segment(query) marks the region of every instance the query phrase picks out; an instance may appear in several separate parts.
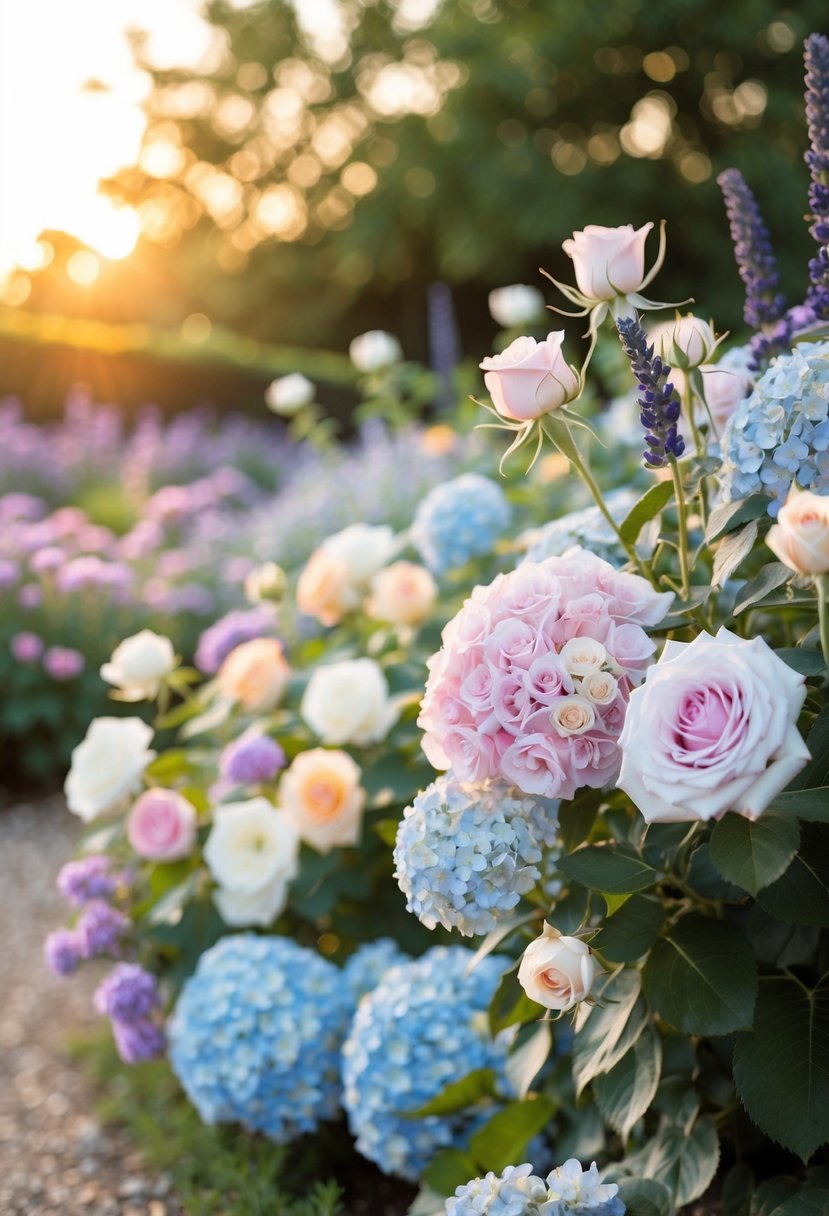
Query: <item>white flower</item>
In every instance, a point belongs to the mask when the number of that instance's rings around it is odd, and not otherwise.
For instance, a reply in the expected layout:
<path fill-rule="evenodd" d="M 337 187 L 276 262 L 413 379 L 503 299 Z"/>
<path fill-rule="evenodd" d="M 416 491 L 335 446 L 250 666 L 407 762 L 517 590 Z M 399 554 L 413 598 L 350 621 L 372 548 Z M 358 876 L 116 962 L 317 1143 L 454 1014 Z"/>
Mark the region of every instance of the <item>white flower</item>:
<path fill-rule="evenodd" d="M 635 231 L 630 224 L 612 228 L 588 224 L 584 230 L 576 232 L 562 243 L 563 250 L 573 261 L 578 288 L 586 300 L 609 301 L 616 297 L 638 292 L 645 284 L 644 251 L 647 235 L 654 226 L 650 223 Z"/>
<path fill-rule="evenodd" d="M 596 720 L 595 711 L 590 700 L 578 694 L 562 697 L 557 700 L 550 716 L 550 720 L 557 733 L 563 737 L 583 734 L 593 726 Z"/>
<path fill-rule="evenodd" d="M 85 738 L 72 752 L 71 766 L 64 788 L 69 809 L 85 822 L 89 822 L 115 809 L 138 788 L 142 774 L 157 752 L 147 749 L 153 735 L 152 729 L 139 718 L 100 717 L 91 723 Z"/>
<path fill-rule="evenodd" d="M 103 679 L 119 689 L 119 699 L 126 701 L 151 700 L 157 695 L 162 681 L 174 668 L 176 660 L 173 645 L 169 638 L 145 629 L 127 638 L 116 647 L 109 662 L 102 665 L 100 672 Z"/>
<path fill-rule="evenodd" d="M 286 574 L 280 566 L 270 560 L 253 569 L 245 578 L 244 587 L 245 597 L 249 603 L 258 604 L 264 601 L 278 601 L 284 593 L 287 582 Z"/>
<path fill-rule="evenodd" d="M 354 338 L 349 347 L 349 355 L 355 367 L 365 373 L 372 373 L 400 361 L 402 357 L 402 350 L 398 341 L 393 335 L 381 330 L 371 330 Z"/>
<path fill-rule="evenodd" d="M 655 351 L 672 368 L 684 370 L 695 368 L 709 361 L 717 346 L 717 339 L 711 324 L 690 314 L 657 324 L 648 334 L 648 341 L 653 343 Z"/>
<path fill-rule="evenodd" d="M 576 637 L 567 641 L 560 651 L 560 657 L 563 662 L 568 673 L 577 676 L 583 676 L 599 671 L 608 658 L 605 646 L 600 642 L 589 637 Z"/>
<path fill-rule="evenodd" d="M 512 328 L 536 322 L 544 315 L 544 297 L 537 287 L 521 284 L 514 284 L 493 290 L 489 293 L 488 302 L 491 315 L 496 322 L 505 328 Z"/>
<path fill-rule="evenodd" d="M 390 699 L 387 683 L 379 665 L 369 657 L 353 660 L 347 660 L 317 668 L 311 676 L 301 703 L 301 715 L 323 743 L 337 745 L 352 743 L 363 745 L 379 741 L 385 736 L 396 717 L 396 711 Z"/>
<path fill-rule="evenodd" d="M 283 417 L 292 417 L 301 409 L 314 401 L 315 389 L 313 383 L 300 373 L 294 373 L 274 380 L 265 391 L 265 400 L 268 407 L 275 413 Z"/>
<path fill-rule="evenodd" d="M 542 934 L 525 949 L 518 971 L 518 980 L 528 997 L 549 1009 L 565 1012 L 589 996 L 596 976 L 596 964 L 587 944 L 579 938 L 564 936 L 545 922 Z"/>
<path fill-rule="evenodd" d="M 220 889 L 213 896 L 225 923 L 235 926 L 250 924 L 269 925 L 284 907 L 286 888 L 297 872 L 299 839 L 295 828 L 287 816 L 261 796 L 244 802 L 225 804 L 214 811 L 214 825 L 204 847 L 204 858 Z"/>
<path fill-rule="evenodd" d="M 296 594 L 297 606 L 302 612 L 315 616 L 325 625 L 336 625 L 346 613 L 359 607 L 374 575 L 392 559 L 398 546 L 391 527 L 354 524 L 327 538 L 314 552 L 300 575 Z"/>

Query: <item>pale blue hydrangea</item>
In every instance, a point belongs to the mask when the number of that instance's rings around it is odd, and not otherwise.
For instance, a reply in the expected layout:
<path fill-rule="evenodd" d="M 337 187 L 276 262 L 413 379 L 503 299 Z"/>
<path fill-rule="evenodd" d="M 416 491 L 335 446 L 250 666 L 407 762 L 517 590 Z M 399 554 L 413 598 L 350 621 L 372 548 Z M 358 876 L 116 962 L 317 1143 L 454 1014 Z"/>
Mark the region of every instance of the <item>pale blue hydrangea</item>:
<path fill-rule="evenodd" d="M 615 534 L 597 506 L 592 506 L 562 515 L 529 534 L 529 543 L 524 561 L 539 562 L 553 556 L 559 556 L 575 546 L 589 550 L 617 567 L 622 565 L 627 560 Z M 626 488 L 621 488 L 606 495 L 606 506 L 617 523 L 621 523 L 640 496 L 636 491 Z"/>
<path fill-rule="evenodd" d="M 495 544 L 507 531 L 511 518 L 511 508 L 502 489 L 493 481 L 477 473 L 465 473 L 430 490 L 418 506 L 410 532 L 411 542 L 428 568 L 438 574 L 463 566 L 473 557 L 491 552 Z"/>
<path fill-rule="evenodd" d="M 354 1003 L 335 965 L 289 939 L 245 933 L 226 937 L 202 955 L 195 974 L 186 982 L 168 1027 L 172 1066 L 205 1123 L 238 1122 L 283 1143 L 315 1129 L 319 1122 L 336 1116 L 340 1101 L 339 1053 Z"/>
<path fill-rule="evenodd" d="M 437 1096 L 446 1086 L 481 1068 L 494 1068 L 505 1093 L 510 1093 L 504 1071 L 511 1030 L 491 1039 L 486 1011 L 505 965 L 503 959 L 490 954 L 469 972 L 472 952 L 462 947 L 434 947 L 416 961 L 391 969 L 377 988 L 361 1000 L 343 1049 L 344 1103 L 358 1150 L 387 1173 L 415 1181 L 436 1152 L 447 1146 L 463 1146 L 476 1122 L 476 1113 L 468 1110 L 446 1115 L 409 1119 L 404 1112 L 417 1110 Z"/>
<path fill-rule="evenodd" d="M 611 1183 L 603 1183 L 594 1161 L 588 1170 L 583 1170 L 577 1159 L 573 1158 L 553 1170 L 546 1178 L 548 1193 L 547 1201 L 539 1208 L 540 1216 L 609 1216 L 624 1216 L 625 1205 L 618 1196 L 618 1185 Z"/>
<path fill-rule="evenodd" d="M 776 516 L 793 483 L 817 493 L 829 493 L 829 341 L 816 343 L 801 343 L 789 353 L 777 357 L 757 383 L 752 393 L 738 405 L 725 430 L 722 442 L 723 463 L 720 472 L 723 501 L 734 501 L 753 493 L 770 495 L 769 515 Z"/>
<path fill-rule="evenodd" d="M 456 1189 L 454 1197 L 447 1199 L 445 1207 L 447 1216 L 536 1216 L 548 1195 L 548 1189 L 542 1178 L 533 1175 L 530 1163 L 519 1166 L 508 1166 L 499 1177 L 492 1172 L 487 1173 L 483 1179 L 477 1178 Z"/>
<path fill-rule="evenodd" d="M 403 952 L 392 938 L 381 938 L 371 942 L 363 944 L 349 958 L 343 968 L 343 978 L 350 992 L 355 1007 L 363 995 L 374 990 L 392 967 L 411 961 L 411 957 Z"/>
<path fill-rule="evenodd" d="M 499 780 L 478 784 L 460 782 L 450 773 L 440 777 L 417 795 L 399 825 L 394 853 L 396 879 L 407 900 L 407 908 L 430 930 L 439 924 L 468 936 L 489 933 L 542 878 L 543 845 L 553 849 L 558 839 L 558 802 L 523 795 Z"/>

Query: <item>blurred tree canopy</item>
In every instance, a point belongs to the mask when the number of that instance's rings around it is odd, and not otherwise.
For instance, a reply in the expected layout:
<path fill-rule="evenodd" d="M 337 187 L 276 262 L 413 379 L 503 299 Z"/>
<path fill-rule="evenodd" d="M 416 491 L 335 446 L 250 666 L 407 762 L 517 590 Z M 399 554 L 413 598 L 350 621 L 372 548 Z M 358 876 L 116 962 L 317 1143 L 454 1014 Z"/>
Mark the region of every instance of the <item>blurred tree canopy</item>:
<path fill-rule="evenodd" d="M 668 219 L 669 259 L 653 290 L 673 300 L 692 296 L 720 328 L 740 328 L 742 298 L 715 176 L 729 164 L 740 167 L 757 195 L 772 230 L 792 303 L 803 298 L 810 242 L 802 218 L 806 207 L 805 128 L 802 100 L 802 39 L 827 20 L 824 0 L 804 0 L 790 8 L 770 0 L 604 0 L 594 3 L 554 0 L 339 0 L 329 26 L 311 32 L 285 0 L 212 0 L 205 13 L 215 30 L 215 51 L 197 71 L 158 71 L 145 61 L 141 38 L 135 37 L 136 55 L 152 76 L 147 132 L 139 167 L 121 173 L 108 188 L 140 211 L 148 238 L 165 250 L 186 306 L 261 339 L 338 346 L 375 323 L 399 333 L 410 355 L 424 353 L 427 285 L 441 278 L 452 285 L 469 352 L 485 349 L 493 329 L 486 312 L 486 291 L 504 282 L 537 282 L 539 265 L 559 277 L 571 277 L 559 243 L 584 223 L 622 224 Z"/>

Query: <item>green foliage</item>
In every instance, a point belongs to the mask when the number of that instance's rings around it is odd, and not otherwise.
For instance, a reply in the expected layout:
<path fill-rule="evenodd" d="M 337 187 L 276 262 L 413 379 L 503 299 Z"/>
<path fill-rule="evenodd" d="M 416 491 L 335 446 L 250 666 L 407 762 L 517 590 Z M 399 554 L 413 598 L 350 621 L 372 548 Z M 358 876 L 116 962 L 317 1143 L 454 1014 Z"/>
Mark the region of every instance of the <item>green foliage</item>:
<path fill-rule="evenodd" d="M 752 895 L 773 882 L 783 874 L 797 851 L 800 839 L 798 820 L 767 812 L 756 822 L 735 814 L 728 814 L 716 825 L 710 842 L 711 858 L 724 878 L 743 888 Z"/>

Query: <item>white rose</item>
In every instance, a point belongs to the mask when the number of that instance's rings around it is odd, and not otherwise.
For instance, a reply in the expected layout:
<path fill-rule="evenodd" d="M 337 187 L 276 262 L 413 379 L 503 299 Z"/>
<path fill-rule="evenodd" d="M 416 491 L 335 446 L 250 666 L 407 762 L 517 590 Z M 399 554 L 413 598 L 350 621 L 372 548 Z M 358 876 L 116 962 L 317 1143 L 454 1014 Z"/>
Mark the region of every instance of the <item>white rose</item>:
<path fill-rule="evenodd" d="M 568 673 L 579 677 L 599 671 L 607 659 L 607 651 L 602 643 L 589 637 L 576 637 L 567 641 L 560 651 L 560 657 L 563 662 Z"/>
<path fill-rule="evenodd" d="M 259 797 L 243 802 L 225 804 L 214 811 L 214 824 L 204 847 L 204 858 L 220 889 L 213 895 L 221 915 L 229 925 L 270 924 L 284 905 L 285 889 L 297 872 L 299 839 L 295 828 L 286 815 L 277 809 L 265 798 Z"/>
<path fill-rule="evenodd" d="M 794 571 L 806 575 L 818 576 L 829 574 L 829 497 L 799 490 L 795 486 L 789 494 L 766 538 L 766 542 L 781 562 Z"/>
<path fill-rule="evenodd" d="M 497 323 L 505 328 L 511 328 L 536 322 L 544 316 L 544 297 L 537 287 L 521 284 L 514 284 L 490 291 L 488 299 L 489 309 L 492 317 Z"/>
<path fill-rule="evenodd" d="M 618 684 L 615 678 L 608 672 L 597 671 L 588 674 L 582 678 L 580 687 L 583 694 L 594 704 L 604 706 L 612 704 L 618 695 Z"/>
<path fill-rule="evenodd" d="M 367 613 L 375 619 L 386 621 L 396 625 L 415 625 L 426 619 L 437 599 L 438 589 L 432 574 L 423 566 L 413 562 L 399 561 L 377 573 L 371 580 L 371 594 L 366 606 Z"/>
<path fill-rule="evenodd" d="M 301 409 L 314 401 L 316 391 L 313 383 L 300 373 L 294 373 L 274 380 L 265 391 L 265 400 L 268 407 L 275 413 L 283 417 L 292 417 Z"/>
<path fill-rule="evenodd" d="M 592 702 L 585 697 L 578 694 L 560 698 L 555 702 L 550 718 L 551 723 L 558 734 L 563 737 L 583 734 L 595 724 L 595 712 Z"/>
<path fill-rule="evenodd" d="M 637 292 L 643 286 L 645 241 L 654 224 L 650 223 L 635 231 L 630 224 L 610 229 L 599 225 L 589 225 L 582 231 L 577 231 L 561 245 L 564 251 L 573 261 L 578 289 L 587 300 L 599 302 Z"/>
<path fill-rule="evenodd" d="M 162 680 L 174 669 L 176 660 L 173 645 L 169 638 L 145 629 L 123 641 L 115 648 L 109 662 L 102 665 L 100 672 L 103 679 L 119 689 L 119 699 L 126 701 L 151 700 L 157 696 Z"/>
<path fill-rule="evenodd" d="M 277 601 L 281 599 L 285 591 L 287 580 L 284 570 L 274 562 L 266 562 L 251 571 L 245 579 L 244 585 L 245 597 L 249 603 L 258 604 L 264 601 Z"/>
<path fill-rule="evenodd" d="M 392 528 L 355 524 L 329 537 L 315 550 L 302 572 L 297 584 L 296 601 L 300 611 L 316 617 L 325 625 L 335 625 L 349 612 L 359 607 L 368 589 L 371 578 L 392 558 L 398 546 Z"/>
<path fill-rule="evenodd" d="M 669 321 L 662 322 L 651 329 L 648 335 L 648 341 L 653 344 L 655 351 L 670 367 L 686 371 L 709 361 L 717 346 L 717 339 L 711 324 L 690 314 Z"/>
<path fill-rule="evenodd" d="M 390 699 L 387 683 L 379 665 L 373 659 L 362 658 L 340 662 L 317 668 L 311 676 L 301 703 L 301 715 L 323 743 L 335 745 L 353 743 L 361 745 L 377 742 L 385 736 L 396 717 L 396 711 Z"/>
<path fill-rule="evenodd" d="M 64 788 L 69 809 L 85 822 L 90 822 L 116 808 L 137 789 L 146 766 L 153 760 L 157 752 L 147 749 L 154 731 L 139 718 L 102 717 L 92 721 L 85 738 L 72 752 L 71 766 Z"/>
<path fill-rule="evenodd" d="M 381 330 L 371 330 L 354 338 L 349 347 L 349 355 L 355 367 L 365 373 L 372 373 L 402 360 L 402 350 L 398 341 L 393 335 Z"/>
<path fill-rule="evenodd" d="M 279 787 L 278 798 L 280 806 L 294 825 L 300 837 L 320 853 L 328 853 L 333 847 L 357 844 L 360 835 L 365 792 L 360 786 L 361 769 L 348 754 L 342 751 L 317 748 L 299 754 L 283 775 Z"/>
<path fill-rule="evenodd" d="M 373 575 L 389 562 L 397 551 L 398 543 L 393 530 L 387 526 L 375 526 L 358 523 L 352 525 L 326 538 L 321 547 L 327 554 L 344 561 L 350 582 L 364 590 Z"/>
<path fill-rule="evenodd" d="M 518 980 L 529 998 L 549 1009 L 565 1012 L 589 996 L 596 976 L 596 964 L 587 944 L 578 938 L 563 936 L 551 926 L 545 923 L 542 934 L 525 949 L 518 971 Z"/>

